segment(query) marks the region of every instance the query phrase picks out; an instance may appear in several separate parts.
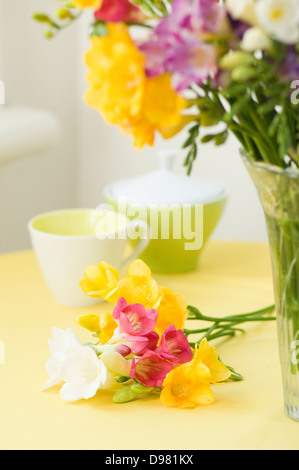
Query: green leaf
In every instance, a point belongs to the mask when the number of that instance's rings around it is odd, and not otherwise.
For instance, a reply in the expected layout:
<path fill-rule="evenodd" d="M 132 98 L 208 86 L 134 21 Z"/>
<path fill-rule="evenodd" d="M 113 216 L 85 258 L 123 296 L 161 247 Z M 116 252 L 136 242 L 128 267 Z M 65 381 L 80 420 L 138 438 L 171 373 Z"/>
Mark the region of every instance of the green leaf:
<path fill-rule="evenodd" d="M 223 91 L 223 96 L 227 98 L 231 98 L 238 97 L 241 95 L 242 95 L 247 92 L 247 84 L 239 83 L 235 83 L 231 85 L 227 88 L 227 89 Z"/>
<path fill-rule="evenodd" d="M 226 114 L 224 117 L 224 121 L 228 123 L 241 111 L 245 104 L 246 105 L 251 99 L 251 95 L 248 93 L 246 94 L 235 102 L 231 107 L 231 108 L 230 112 L 226 113 Z"/>
<path fill-rule="evenodd" d="M 209 135 L 204 135 L 206 136 L 202 137 L 201 142 L 204 143 L 208 143 L 214 140 L 216 136 L 215 134 L 207 134 Z"/>
<path fill-rule="evenodd" d="M 188 131 L 189 134 L 194 135 L 198 135 L 199 131 L 199 123 L 191 127 Z"/>
<path fill-rule="evenodd" d="M 275 107 L 279 104 L 281 99 L 280 97 L 277 97 L 263 104 L 258 107 L 258 113 L 262 115 L 268 114 L 269 113 L 275 110 Z"/>
<path fill-rule="evenodd" d="M 216 146 L 220 146 L 224 144 L 227 141 L 229 134 L 227 130 L 225 130 L 225 131 L 219 134 L 215 137 L 215 144 Z"/>
<path fill-rule="evenodd" d="M 271 123 L 268 129 L 268 133 L 270 137 L 274 137 L 278 129 L 280 124 L 280 120 L 281 118 L 280 114 L 276 114 Z"/>
<path fill-rule="evenodd" d="M 191 134 L 183 144 L 182 147 L 184 149 L 189 147 L 193 144 L 194 140 L 194 136 L 192 135 Z"/>

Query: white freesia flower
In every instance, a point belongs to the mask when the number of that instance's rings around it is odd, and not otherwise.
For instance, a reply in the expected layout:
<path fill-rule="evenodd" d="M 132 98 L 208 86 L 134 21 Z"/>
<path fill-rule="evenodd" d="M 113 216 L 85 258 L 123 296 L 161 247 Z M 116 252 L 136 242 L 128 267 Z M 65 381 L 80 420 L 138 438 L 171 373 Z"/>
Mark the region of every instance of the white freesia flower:
<path fill-rule="evenodd" d="M 255 12 L 255 0 L 226 0 L 225 4 L 226 8 L 232 17 L 237 20 L 241 20 L 247 23 L 252 25 L 256 25 L 257 23 Z"/>
<path fill-rule="evenodd" d="M 270 35 L 279 41 L 286 44 L 294 44 L 299 41 L 299 0 L 257 0 L 255 4 L 255 11 L 259 25 Z"/>
<path fill-rule="evenodd" d="M 63 380 L 61 376 L 61 368 L 67 352 L 70 348 L 81 345 L 80 341 L 75 334 L 71 329 L 64 330 L 54 327 L 52 329 L 52 338 L 48 340 L 50 351 L 52 355 L 46 364 L 46 370 L 50 378 L 50 379 L 45 385 L 42 389 L 42 391 L 46 390 L 56 385 L 63 383 Z"/>
<path fill-rule="evenodd" d="M 267 34 L 259 27 L 254 27 L 247 30 L 244 35 L 241 45 L 242 49 L 249 52 L 254 52 L 260 50 L 268 50 L 271 46 L 271 40 Z"/>
<path fill-rule="evenodd" d="M 91 347 L 79 345 L 69 349 L 66 353 L 61 369 L 61 376 L 65 383 L 61 389 L 60 394 L 63 400 L 71 402 L 83 399 L 88 399 L 94 396 L 97 392 L 101 385 L 105 385 L 107 378 L 107 369 L 102 360 L 99 360 L 96 353 Z"/>

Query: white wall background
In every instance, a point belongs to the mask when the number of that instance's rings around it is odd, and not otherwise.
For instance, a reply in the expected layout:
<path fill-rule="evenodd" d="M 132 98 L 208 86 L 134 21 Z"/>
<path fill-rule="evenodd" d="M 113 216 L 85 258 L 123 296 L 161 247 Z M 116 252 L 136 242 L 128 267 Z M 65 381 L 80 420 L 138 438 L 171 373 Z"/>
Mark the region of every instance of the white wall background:
<path fill-rule="evenodd" d="M 178 148 L 177 171 L 184 172 L 181 166 L 184 154 L 178 150 L 185 135 L 163 142 L 158 138 L 155 147 L 140 152 L 133 148 L 131 138 L 122 136 L 117 128 L 107 126 L 96 111 L 85 106 L 82 96 L 86 88 L 85 77 L 86 71 L 82 56 L 89 46 L 88 33 L 88 17 L 82 19 L 78 25 L 62 33 L 54 41 L 47 41 L 42 38 L 43 27 L 32 22 L 30 16 L 33 11 L 52 11 L 59 4 L 48 0 L 0 0 L 0 80 L 5 80 L 8 104 L 31 106 L 50 110 L 59 118 L 63 130 L 62 137 L 57 147 L 49 152 L 6 163 L 0 165 L 0 252 L 22 249 L 30 247 L 26 226 L 30 217 L 43 211 L 67 207 L 94 207 L 103 201 L 103 186 L 113 180 L 153 170 L 157 167 L 156 151 L 161 148 Z M 226 211 L 214 234 L 215 238 L 266 241 L 265 223 L 255 190 L 238 154 L 238 144 L 232 136 L 224 147 L 216 148 L 210 145 L 202 145 L 192 176 L 195 180 L 199 175 L 212 176 L 221 179 L 230 186 L 231 194 Z"/>
<path fill-rule="evenodd" d="M 58 37 L 56 41 L 50 42 L 43 39 L 43 28 L 32 21 L 31 14 L 35 11 L 51 10 L 59 4 L 48 0 L 0 0 L 0 79 L 5 81 L 6 89 L 6 101 L 9 106 L 21 105 L 49 110 L 57 116 L 63 128 L 63 133 L 56 149 L 47 152 L 0 164 L 0 251 L 16 250 L 26 248 L 30 246 L 26 228 L 27 222 L 34 215 L 44 211 L 71 206 L 75 204 L 76 144 L 76 119 L 77 69 L 76 48 L 77 33 L 75 29 L 66 32 L 65 37 Z"/>

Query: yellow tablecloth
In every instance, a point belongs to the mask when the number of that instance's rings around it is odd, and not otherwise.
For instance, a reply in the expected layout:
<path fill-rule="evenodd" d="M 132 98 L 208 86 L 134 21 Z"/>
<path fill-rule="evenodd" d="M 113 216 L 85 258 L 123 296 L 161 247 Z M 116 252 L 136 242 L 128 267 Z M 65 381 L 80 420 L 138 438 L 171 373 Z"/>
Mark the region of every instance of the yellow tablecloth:
<path fill-rule="evenodd" d="M 233 366 L 245 376 L 245 382 L 220 385 L 213 388 L 216 400 L 212 406 L 186 410 L 165 408 L 156 396 L 123 405 L 113 404 L 110 392 L 101 392 L 93 399 L 68 405 L 59 398 L 58 389 L 40 393 L 40 388 L 47 379 L 45 363 L 49 356 L 47 340 L 52 326 L 63 328 L 71 327 L 82 340 L 86 341 L 86 332 L 76 324 L 75 319 L 79 314 L 107 310 L 107 305 L 85 309 L 66 308 L 56 305 L 49 292 L 41 275 L 33 252 L 21 252 L 0 256 L 0 339 L 5 345 L 5 364 L 0 366 L 0 449 L 95 449 L 114 450 L 147 449 L 151 450 L 234 449 L 299 449 L 299 424 L 286 417 L 283 410 L 283 400 L 275 323 L 248 325 L 246 335 L 220 343 L 217 347 L 223 361 Z M 158 282 L 186 295 L 190 304 L 197 306 L 206 314 L 219 316 L 250 311 L 272 304 L 273 298 L 269 253 L 267 245 L 223 242 L 211 242 L 204 252 L 199 271 L 182 275 L 155 276 Z"/>

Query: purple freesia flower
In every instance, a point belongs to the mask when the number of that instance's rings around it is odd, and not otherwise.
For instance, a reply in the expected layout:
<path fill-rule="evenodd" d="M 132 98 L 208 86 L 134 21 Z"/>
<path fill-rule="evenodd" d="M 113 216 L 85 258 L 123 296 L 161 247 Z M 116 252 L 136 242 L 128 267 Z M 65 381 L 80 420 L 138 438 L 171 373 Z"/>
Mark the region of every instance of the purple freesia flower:
<path fill-rule="evenodd" d="M 177 91 L 183 91 L 195 83 L 200 84 L 217 73 L 216 56 L 216 50 L 214 46 L 204 42 L 206 36 L 217 32 L 225 17 L 225 10 L 217 0 L 174 0 L 171 13 L 160 21 L 149 40 L 139 45 L 140 50 L 146 57 L 145 71 L 150 78 L 166 73 L 172 74 L 173 86 Z"/>
<path fill-rule="evenodd" d="M 243 22 L 244 21 L 233 19 L 228 13 L 228 19 L 234 32 L 236 37 L 240 40 L 242 40 L 247 30 L 250 29 L 251 26 L 247 23 Z"/>
<path fill-rule="evenodd" d="M 299 57 L 297 52 L 295 46 L 288 46 L 287 51 L 285 58 L 285 59 L 279 68 L 279 74 L 282 80 L 286 82 L 291 81 L 298 79 L 299 79 Z"/>

